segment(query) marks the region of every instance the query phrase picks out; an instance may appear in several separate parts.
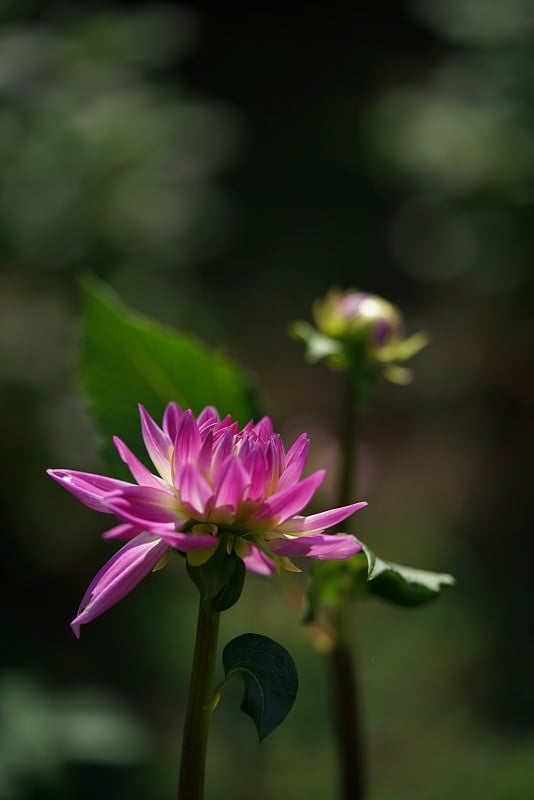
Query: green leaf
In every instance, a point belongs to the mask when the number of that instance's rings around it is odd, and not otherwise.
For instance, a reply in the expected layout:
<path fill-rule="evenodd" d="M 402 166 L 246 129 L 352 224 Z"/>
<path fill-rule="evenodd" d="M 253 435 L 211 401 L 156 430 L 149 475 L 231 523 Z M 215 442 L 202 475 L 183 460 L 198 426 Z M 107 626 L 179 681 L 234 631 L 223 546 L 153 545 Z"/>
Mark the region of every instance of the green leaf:
<path fill-rule="evenodd" d="M 452 575 L 445 573 L 439 573 L 416 569 L 383 560 L 378 557 L 363 544 L 364 552 L 368 562 L 368 578 L 369 592 L 398 605 L 409 606 L 415 606 L 423 604 L 437 597 L 443 588 L 454 585 L 455 580 Z"/>
<path fill-rule="evenodd" d="M 246 569 L 243 561 L 232 551 L 229 555 L 226 550 L 226 544 L 224 539 L 209 560 L 200 566 L 191 566 L 188 562 L 187 567 L 188 574 L 198 588 L 205 611 L 212 616 L 216 613 L 226 610 L 231 607 L 239 600 L 244 584 Z"/>
<path fill-rule="evenodd" d="M 306 355 L 309 361 L 313 363 L 327 357 L 339 355 L 343 348 L 340 342 L 319 332 L 308 323 L 303 321 L 295 321 L 290 327 L 289 332 L 292 337 L 306 346 Z"/>
<path fill-rule="evenodd" d="M 294 662 L 288 651 L 270 638 L 257 634 L 248 633 L 237 637 L 225 646 L 222 658 L 227 681 L 235 675 L 241 677 L 245 686 L 241 710 L 252 718 L 256 727 L 260 741 L 282 723 L 293 706 L 298 690 L 298 676 Z"/>
<path fill-rule="evenodd" d="M 379 558 L 361 541 L 363 551 L 344 561 L 316 562 L 313 566 L 302 615 L 302 622 L 306 624 L 313 622 L 317 617 L 318 610 L 321 605 L 332 608 L 338 607 L 350 598 L 378 597 L 399 606 L 415 606 L 422 605 L 437 597 L 443 588 L 454 585 L 455 581 L 452 575 L 444 573 L 437 573 L 399 565 Z"/>
<path fill-rule="evenodd" d="M 84 308 L 82 325 L 79 370 L 80 383 L 88 399 L 90 410 L 104 440 L 105 454 L 115 467 L 122 466 L 111 444 L 112 435 L 117 435 L 124 439 L 132 449 L 144 452 L 141 436 L 137 404 L 142 403 L 156 420 L 160 422 L 165 406 L 173 400 L 197 414 L 207 405 L 214 405 L 222 415 L 229 414 L 243 424 L 258 416 L 258 407 L 247 375 L 229 360 L 191 337 L 170 330 L 126 309 L 119 299 L 108 286 L 94 279 L 88 279 L 83 286 Z"/>

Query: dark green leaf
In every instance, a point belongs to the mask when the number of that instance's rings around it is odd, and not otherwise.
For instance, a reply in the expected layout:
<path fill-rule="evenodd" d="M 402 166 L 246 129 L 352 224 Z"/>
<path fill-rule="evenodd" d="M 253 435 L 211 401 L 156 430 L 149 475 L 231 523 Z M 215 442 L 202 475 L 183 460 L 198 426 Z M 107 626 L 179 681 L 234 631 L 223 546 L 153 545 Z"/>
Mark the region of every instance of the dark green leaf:
<path fill-rule="evenodd" d="M 262 635 L 249 633 L 238 636 L 225 646 L 222 657 L 225 673 L 227 679 L 235 675 L 241 677 L 244 682 L 245 689 L 241 707 L 242 711 L 251 717 L 255 724 L 260 741 L 281 724 L 293 706 L 298 689 L 298 676 L 294 662 L 290 654 L 280 645 L 271 639 Z"/>
<path fill-rule="evenodd" d="M 118 435 L 140 454 L 144 451 L 141 437 L 137 404 L 142 403 L 156 420 L 160 421 L 165 405 L 173 400 L 197 414 L 207 405 L 214 405 L 222 415 L 230 414 L 243 424 L 257 416 L 258 410 L 247 375 L 227 359 L 190 337 L 172 331 L 126 309 L 108 286 L 96 280 L 87 280 L 83 286 L 84 304 L 79 372 L 81 384 L 88 398 L 90 409 L 103 437 L 107 456 L 115 466 L 121 464 L 111 445 L 112 435 Z"/>
<path fill-rule="evenodd" d="M 244 563 L 233 551 L 228 555 L 225 544 L 223 540 L 217 550 L 206 563 L 198 567 L 187 564 L 187 572 L 199 590 L 204 608 L 208 614 L 212 615 L 230 608 L 239 600 L 244 584 L 246 569 Z"/>

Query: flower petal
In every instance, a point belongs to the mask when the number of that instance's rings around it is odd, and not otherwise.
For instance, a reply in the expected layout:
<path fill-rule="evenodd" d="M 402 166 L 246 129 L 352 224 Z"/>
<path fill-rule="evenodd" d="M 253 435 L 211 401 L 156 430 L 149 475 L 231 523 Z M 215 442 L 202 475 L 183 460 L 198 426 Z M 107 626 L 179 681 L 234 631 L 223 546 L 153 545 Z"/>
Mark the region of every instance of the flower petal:
<path fill-rule="evenodd" d="M 220 465 L 215 480 L 215 496 L 213 506 L 215 511 L 222 508 L 227 509 L 233 515 L 237 510 L 239 504 L 243 498 L 246 489 L 250 483 L 250 478 L 247 471 L 238 459 L 231 455 Z"/>
<path fill-rule="evenodd" d="M 175 438 L 178 424 L 183 412 L 177 402 L 170 402 L 167 406 L 164 412 L 162 423 L 164 433 L 168 436 L 169 440 L 173 442 Z"/>
<path fill-rule="evenodd" d="M 131 486 L 109 497 L 107 502 L 110 509 L 121 519 L 139 526 L 144 530 L 156 531 L 158 525 L 174 525 L 185 521 L 186 516 L 179 513 L 174 495 L 169 492 L 149 487 L 139 486 Z"/>
<path fill-rule="evenodd" d="M 295 517 L 277 526 L 277 530 L 283 533 L 289 534 L 312 533 L 321 532 L 327 528 L 331 527 L 346 519 L 357 511 L 367 506 L 367 502 L 363 501 L 350 505 L 333 509 L 313 515 L 307 517 L 303 516 Z"/>
<path fill-rule="evenodd" d="M 248 546 L 248 551 L 242 558 L 247 569 L 256 573 L 266 575 L 273 575 L 276 571 L 276 567 L 273 561 L 269 558 L 257 547 L 247 542 Z"/>
<path fill-rule="evenodd" d="M 280 490 L 296 483 L 300 480 L 307 458 L 309 446 L 309 440 L 306 434 L 304 433 L 298 437 L 285 456 L 285 467 L 280 476 L 278 484 L 278 489 Z"/>
<path fill-rule="evenodd" d="M 148 468 L 139 460 L 122 440 L 118 436 L 113 436 L 113 442 L 121 459 L 128 467 L 132 475 L 138 484 L 161 488 L 163 482 L 162 479 L 152 474 Z"/>
<path fill-rule="evenodd" d="M 159 536 L 171 546 L 183 552 L 189 552 L 204 549 L 209 549 L 215 547 L 219 544 L 219 538 L 209 535 L 197 536 L 190 533 L 185 533 L 169 531 L 163 531 Z"/>
<path fill-rule="evenodd" d="M 183 465 L 175 476 L 175 484 L 180 493 L 180 502 L 183 508 L 190 516 L 195 517 L 202 518 L 209 509 L 210 502 L 213 496 L 213 492 L 210 485 L 200 472 L 195 465 L 187 463 Z"/>
<path fill-rule="evenodd" d="M 163 556 L 168 548 L 167 544 L 159 538 L 142 532 L 118 551 L 99 571 L 91 582 L 82 600 L 77 616 L 71 623 L 71 627 L 75 635 L 79 638 L 80 632 L 80 625 L 88 623 L 100 615 L 120 600 L 133 589 L 145 576 L 149 574 Z"/>
<path fill-rule="evenodd" d="M 289 539 L 279 538 L 269 541 L 269 549 L 278 556 L 309 557 L 321 560 L 340 560 L 348 558 L 361 550 L 361 545 L 354 536 L 345 534 L 334 535 L 328 534 L 316 534 Z"/>
<path fill-rule="evenodd" d="M 127 488 L 134 487 L 134 484 L 100 475 L 72 470 L 51 469 L 46 471 L 49 475 L 84 504 L 95 510 L 106 513 L 112 513 L 107 502 L 107 498 L 110 493 Z"/>
<path fill-rule="evenodd" d="M 143 439 L 151 460 L 161 476 L 167 482 L 171 483 L 171 470 L 170 461 L 171 441 L 168 436 L 155 422 L 141 404 L 139 404 L 139 409 Z"/>
<path fill-rule="evenodd" d="M 187 410 L 182 416 L 177 427 L 176 435 L 174 441 L 173 462 L 174 474 L 176 474 L 181 466 L 186 463 L 190 463 L 195 461 L 198 455 L 201 444 L 201 439 L 197 423 L 190 410 Z"/>
<path fill-rule="evenodd" d="M 107 539 L 117 539 L 130 540 L 134 538 L 144 531 L 137 526 L 128 523 L 124 523 L 117 526 L 102 533 L 102 538 Z"/>
<path fill-rule="evenodd" d="M 315 491 L 322 482 L 325 474 L 325 470 L 319 470 L 306 478 L 299 483 L 281 490 L 272 495 L 269 499 L 262 504 L 255 518 L 261 520 L 271 518 L 277 521 L 278 525 L 300 511 L 309 502 Z"/>

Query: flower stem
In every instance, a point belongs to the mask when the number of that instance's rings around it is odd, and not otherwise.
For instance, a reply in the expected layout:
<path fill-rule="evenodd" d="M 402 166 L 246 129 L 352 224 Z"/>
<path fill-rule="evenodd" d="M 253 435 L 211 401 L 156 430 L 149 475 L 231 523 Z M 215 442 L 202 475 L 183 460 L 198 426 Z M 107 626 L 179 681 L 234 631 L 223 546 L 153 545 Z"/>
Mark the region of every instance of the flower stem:
<path fill-rule="evenodd" d="M 219 613 L 212 616 L 208 615 L 200 602 L 198 616 L 196 639 L 191 674 L 187 707 L 184 726 L 178 789 L 178 800 L 202 800 L 204 793 L 205 766 L 209 721 L 212 708 L 211 688 L 214 676 L 219 622 Z"/>
<path fill-rule="evenodd" d="M 340 767 L 340 799 L 345 800 L 362 800 L 365 796 L 366 777 L 363 740 L 361 728 L 359 694 L 357 685 L 355 656 L 350 646 L 346 628 L 346 615 L 348 598 L 343 598 L 333 620 L 333 645 L 328 655 L 330 676 L 332 688 L 332 714 Z M 359 397 L 349 378 L 346 383 L 344 417 L 344 428 L 342 432 L 342 463 L 339 482 L 339 505 L 346 505 L 353 501 L 357 476 L 357 444 L 359 432 L 360 414 Z"/>

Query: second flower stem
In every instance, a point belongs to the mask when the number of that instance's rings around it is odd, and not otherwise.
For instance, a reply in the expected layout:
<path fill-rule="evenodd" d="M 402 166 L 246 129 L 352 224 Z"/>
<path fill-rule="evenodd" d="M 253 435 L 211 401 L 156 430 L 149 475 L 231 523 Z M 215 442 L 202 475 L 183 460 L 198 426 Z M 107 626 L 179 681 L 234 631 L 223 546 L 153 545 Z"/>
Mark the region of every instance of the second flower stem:
<path fill-rule="evenodd" d="M 365 797 L 366 775 L 355 658 L 350 645 L 346 623 L 347 606 L 349 598 L 343 598 L 333 620 L 333 645 L 328 655 L 332 697 L 332 714 L 340 768 L 340 799 L 345 800 L 361 800 Z M 342 433 L 342 461 L 339 482 L 339 506 L 353 503 L 357 477 L 357 447 L 359 435 L 360 415 L 360 406 L 358 394 L 348 378 L 345 389 L 344 427 Z"/>
<path fill-rule="evenodd" d="M 203 800 L 205 768 L 209 720 L 212 709 L 212 689 L 216 657 L 219 620 L 219 613 L 212 616 L 208 615 L 200 602 L 198 615 L 197 630 L 183 735 L 178 792 L 178 800 Z"/>

